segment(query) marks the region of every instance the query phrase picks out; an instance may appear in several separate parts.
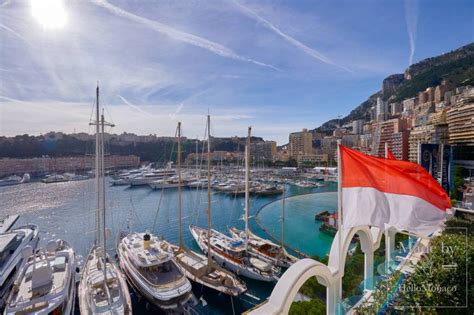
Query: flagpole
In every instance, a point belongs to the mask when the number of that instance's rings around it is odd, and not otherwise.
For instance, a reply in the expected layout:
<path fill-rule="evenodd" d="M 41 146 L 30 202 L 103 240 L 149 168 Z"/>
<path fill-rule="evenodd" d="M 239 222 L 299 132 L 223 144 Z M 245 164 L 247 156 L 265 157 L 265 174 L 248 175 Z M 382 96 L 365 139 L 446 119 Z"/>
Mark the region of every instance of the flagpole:
<path fill-rule="evenodd" d="M 341 141 L 340 138 L 337 142 L 337 168 L 338 198 L 337 218 L 338 226 L 338 239 L 339 247 L 338 245 L 339 253 L 339 271 L 338 269 L 339 274 L 339 278 L 337 290 L 336 309 L 338 309 L 337 305 L 340 301 L 342 297 L 342 275 L 344 271 L 344 266 L 341 265 L 342 261 L 343 254 L 342 249 L 343 251 L 342 244 L 343 239 L 342 232 L 343 234 L 342 223 L 343 225 L 342 216 L 342 167 L 340 147 L 341 145 Z"/>
<path fill-rule="evenodd" d="M 389 270 L 389 266 L 391 262 L 392 250 L 392 242 L 394 245 L 394 240 L 390 232 L 390 228 L 391 227 L 384 223 L 385 248 L 385 260 L 386 258 L 385 267 L 385 271 L 388 275 Z M 385 158 L 388 159 L 388 144 L 389 143 L 385 142 Z"/>

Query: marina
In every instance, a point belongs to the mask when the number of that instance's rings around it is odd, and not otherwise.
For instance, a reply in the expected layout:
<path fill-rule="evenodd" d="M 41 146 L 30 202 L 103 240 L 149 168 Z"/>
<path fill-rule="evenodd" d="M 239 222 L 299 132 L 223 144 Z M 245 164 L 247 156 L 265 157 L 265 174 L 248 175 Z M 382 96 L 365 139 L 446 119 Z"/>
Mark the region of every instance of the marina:
<path fill-rule="evenodd" d="M 3 202 L 0 211 L 5 214 L 21 214 L 15 226 L 20 226 L 33 222 L 39 226 L 41 240 L 40 245 L 44 246 L 47 239 L 64 239 L 69 241 L 76 253 L 86 257 L 94 240 L 96 220 L 95 205 L 95 183 L 93 179 L 81 181 L 70 181 L 46 185 L 36 180 L 27 184 L 0 188 L 0 195 Z M 177 203 L 178 193 L 177 189 L 153 191 L 148 187 L 109 186 L 112 177 L 106 177 L 107 194 L 106 199 L 107 208 L 106 219 L 110 224 L 111 239 L 108 243 L 107 250 L 109 257 L 115 257 L 114 237 L 122 231 L 149 231 L 164 238 L 169 242 L 179 245 L 178 232 Z M 315 192 L 334 191 L 334 186 L 327 186 L 319 188 L 302 188 L 292 185 L 286 185 L 287 203 L 287 230 L 285 241 L 288 245 L 297 248 L 310 255 L 319 254 L 326 248 L 327 252 L 332 238 L 321 238 L 324 243 L 301 241 L 291 235 L 302 229 L 295 226 L 291 217 L 296 214 L 305 212 L 300 203 L 292 210 L 292 196 Z M 207 189 L 182 188 L 183 243 L 186 247 L 198 253 L 200 249 L 187 228 L 188 224 L 207 225 L 207 217 L 205 213 Z M 227 234 L 229 226 L 234 226 L 241 230 L 245 227 L 242 218 L 244 198 L 218 193 L 212 189 L 212 215 L 213 229 Z M 264 299 L 270 294 L 273 284 L 243 278 L 248 291 L 233 300 L 236 313 L 250 308 Z M 271 239 L 253 219 L 258 210 L 265 205 L 258 216 L 259 221 L 264 221 L 267 211 L 281 213 L 281 207 L 277 206 L 280 196 L 253 196 L 250 200 L 250 215 L 249 226 L 253 233 L 266 239 Z M 218 294 L 206 292 L 202 295 L 200 286 L 194 285 L 196 299 L 203 297 L 207 304 L 206 309 L 218 314 L 228 314 L 229 298 Z M 148 310 L 138 303 L 138 296 L 131 290 L 133 309 L 144 313 Z M 309 199 L 305 206 L 314 217 L 314 200 Z M 268 229 L 280 235 L 276 225 L 281 226 L 281 222 L 267 225 Z M 275 208 L 266 204 L 274 200 Z M 328 209 L 323 200 L 321 207 Z M 16 200 L 26 200 L 21 205 Z M 335 204 L 335 194 L 332 200 Z M 313 224 L 311 231 L 316 228 Z M 159 205 L 160 211 L 156 212 Z"/>

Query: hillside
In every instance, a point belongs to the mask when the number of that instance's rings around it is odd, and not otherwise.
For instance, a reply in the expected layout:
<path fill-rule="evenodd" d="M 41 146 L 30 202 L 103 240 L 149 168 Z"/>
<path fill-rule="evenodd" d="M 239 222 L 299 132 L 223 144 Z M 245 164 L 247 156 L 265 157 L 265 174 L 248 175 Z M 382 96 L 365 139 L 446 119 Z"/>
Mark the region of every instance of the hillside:
<path fill-rule="evenodd" d="M 369 111 L 372 106 L 375 106 L 377 97 L 381 97 L 385 100 L 392 102 L 399 102 L 407 98 L 416 96 L 418 92 L 422 91 L 431 86 L 435 86 L 441 83 L 442 80 L 448 80 L 453 86 L 470 85 L 474 85 L 474 42 L 448 53 L 435 57 L 425 59 L 411 66 L 405 70 L 404 74 L 393 74 L 384 79 L 382 83 L 382 89 L 372 95 L 365 101 L 355 108 L 346 116 L 341 119 L 341 125 L 356 119 L 370 120 L 370 116 Z M 330 134 L 338 126 L 338 119 L 331 119 L 312 131 Z"/>

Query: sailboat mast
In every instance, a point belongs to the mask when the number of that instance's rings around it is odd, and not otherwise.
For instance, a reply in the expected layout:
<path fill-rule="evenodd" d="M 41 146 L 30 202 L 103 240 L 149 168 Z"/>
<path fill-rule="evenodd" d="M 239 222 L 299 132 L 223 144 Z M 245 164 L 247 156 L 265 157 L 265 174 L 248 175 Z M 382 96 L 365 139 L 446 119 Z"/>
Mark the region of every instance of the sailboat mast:
<path fill-rule="evenodd" d="M 102 248 L 103 256 L 103 265 L 104 281 L 106 281 L 106 225 L 106 221 L 105 212 L 106 208 L 105 189 L 105 166 L 104 143 L 104 115 L 102 111 L 101 120 L 101 139 L 100 144 L 101 170 L 100 172 L 102 184 L 102 228 L 103 236 L 102 234 L 103 240 L 103 250 Z"/>
<path fill-rule="evenodd" d="M 250 194 L 249 190 L 250 180 L 250 143 L 251 131 L 251 127 L 248 127 L 248 133 L 245 150 L 245 224 L 246 246 L 246 251 L 248 247 L 249 233 L 249 204 Z"/>
<path fill-rule="evenodd" d="M 210 137 L 210 115 L 208 115 L 207 118 L 207 131 L 208 135 L 207 154 L 207 192 L 208 210 L 207 208 L 208 222 L 207 235 L 208 239 L 207 242 L 208 248 L 207 253 L 208 251 L 208 266 L 211 266 L 212 264 L 211 246 L 210 242 L 211 236 L 211 157 L 210 144 L 211 146 Z"/>
<path fill-rule="evenodd" d="M 282 230 L 281 245 L 282 250 L 284 247 L 285 226 L 285 200 L 286 188 L 284 183 L 283 185 L 283 192 L 282 209 Z"/>
<path fill-rule="evenodd" d="M 181 187 L 181 183 L 182 179 L 181 176 L 181 122 L 178 122 L 177 132 L 178 134 L 178 151 L 177 160 L 178 182 L 178 208 L 179 224 L 178 228 L 179 238 L 179 246 L 180 250 L 183 249 L 182 228 L 182 204 Z"/>
<path fill-rule="evenodd" d="M 96 93 L 96 118 L 95 122 L 96 130 L 96 137 L 95 160 L 95 169 L 96 191 L 96 235 L 95 244 L 99 246 L 100 230 L 100 173 L 100 151 L 99 153 L 100 147 L 100 136 L 99 113 L 99 86 L 97 82 Z"/>

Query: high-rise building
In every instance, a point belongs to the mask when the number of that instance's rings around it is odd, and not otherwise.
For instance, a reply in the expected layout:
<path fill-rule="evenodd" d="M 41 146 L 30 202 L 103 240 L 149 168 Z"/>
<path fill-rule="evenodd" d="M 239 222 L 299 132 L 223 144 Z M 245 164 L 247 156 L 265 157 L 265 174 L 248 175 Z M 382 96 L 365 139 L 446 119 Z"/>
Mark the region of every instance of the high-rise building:
<path fill-rule="evenodd" d="M 409 136 L 409 160 L 414 162 L 418 162 L 419 145 L 423 143 L 442 144 L 448 144 L 448 130 L 447 125 L 426 125 L 424 126 L 419 126 L 412 129 Z"/>
<path fill-rule="evenodd" d="M 379 97 L 377 98 L 376 111 L 376 120 L 379 121 L 383 121 L 387 119 L 388 113 L 388 106 L 387 102 L 383 101 L 381 97 Z"/>
<path fill-rule="evenodd" d="M 352 121 L 352 133 L 358 135 L 363 133 L 364 120 L 356 120 Z"/>
<path fill-rule="evenodd" d="M 373 154 L 377 156 L 385 156 L 385 143 L 387 143 L 389 147 L 393 152 L 397 159 L 401 159 L 406 160 L 408 157 L 408 136 L 409 120 L 397 118 L 381 122 L 374 123 L 373 128 L 374 135 L 373 136 Z"/>
<path fill-rule="evenodd" d="M 463 95 L 452 108 L 447 111 L 447 120 L 449 131 L 449 143 L 455 145 L 474 145 L 474 87 L 468 91 L 463 93 Z"/>
<path fill-rule="evenodd" d="M 409 113 L 413 112 L 415 108 L 418 104 L 418 98 L 416 97 L 412 97 L 414 98 L 407 99 L 402 102 L 403 106 L 403 112 L 408 113 Z"/>
<path fill-rule="evenodd" d="M 309 155 L 313 153 L 312 146 L 312 133 L 307 130 L 308 129 L 304 129 L 300 132 L 294 132 L 289 135 L 289 154 L 290 158 L 294 158 L 296 159 L 298 155 Z"/>
<path fill-rule="evenodd" d="M 252 142 L 251 145 L 251 156 L 253 160 L 258 161 L 273 161 L 277 151 L 277 146 L 275 141 L 260 141 L 256 142 Z"/>

